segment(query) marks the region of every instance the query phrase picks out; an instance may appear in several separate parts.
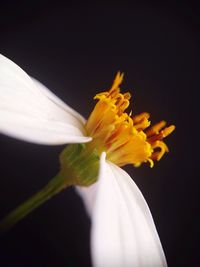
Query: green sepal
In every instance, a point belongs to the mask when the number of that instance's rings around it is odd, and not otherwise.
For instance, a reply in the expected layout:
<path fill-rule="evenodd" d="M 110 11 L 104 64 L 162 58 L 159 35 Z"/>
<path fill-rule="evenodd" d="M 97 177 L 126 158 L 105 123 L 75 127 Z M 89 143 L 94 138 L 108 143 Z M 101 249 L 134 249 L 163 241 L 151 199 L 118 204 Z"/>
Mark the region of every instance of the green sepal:
<path fill-rule="evenodd" d="M 71 183 L 74 185 L 84 186 L 88 186 L 96 182 L 98 174 L 99 168 L 99 155 L 98 155 L 96 150 L 94 149 L 90 149 L 87 145 L 83 144 L 71 144 L 73 145 L 68 145 L 62 152 L 60 155 L 60 159 L 61 167 L 60 175 L 65 178 L 67 183 Z"/>

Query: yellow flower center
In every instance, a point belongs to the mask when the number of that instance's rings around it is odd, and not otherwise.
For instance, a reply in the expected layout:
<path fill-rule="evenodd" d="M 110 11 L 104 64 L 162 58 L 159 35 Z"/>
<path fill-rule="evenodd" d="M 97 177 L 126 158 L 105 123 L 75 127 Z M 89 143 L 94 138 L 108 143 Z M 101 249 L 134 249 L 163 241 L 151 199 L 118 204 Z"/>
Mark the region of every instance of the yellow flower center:
<path fill-rule="evenodd" d="M 165 137 L 171 133 L 175 129 L 174 125 L 164 128 L 166 122 L 162 121 L 150 128 L 149 114 L 145 112 L 135 116 L 133 116 L 131 111 L 129 114 L 125 112 L 129 105 L 129 101 L 131 97 L 130 93 L 121 94 L 119 86 L 122 82 L 124 75 L 118 72 L 110 90 L 106 92 L 99 93 L 93 98 L 99 100 L 93 110 L 86 124 L 86 129 L 88 133 L 93 139 L 89 146 L 95 147 L 100 155 L 104 150 L 107 155 L 107 159 L 119 166 L 123 166 L 127 164 L 132 164 L 135 166 L 139 166 L 144 162 L 149 162 L 152 168 L 154 164 L 154 160 L 160 160 L 168 149 L 166 145 L 162 140 Z"/>

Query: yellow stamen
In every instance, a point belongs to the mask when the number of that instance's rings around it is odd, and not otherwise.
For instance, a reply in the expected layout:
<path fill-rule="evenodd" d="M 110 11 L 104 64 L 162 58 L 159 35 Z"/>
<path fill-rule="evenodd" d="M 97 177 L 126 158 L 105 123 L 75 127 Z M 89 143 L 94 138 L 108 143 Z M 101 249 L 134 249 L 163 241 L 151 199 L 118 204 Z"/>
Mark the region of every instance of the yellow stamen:
<path fill-rule="evenodd" d="M 98 100 L 98 101 L 89 118 L 86 124 L 86 129 L 89 135 L 93 137 L 93 141 L 89 145 L 95 148 L 100 155 L 103 150 L 107 153 L 107 159 L 119 166 L 123 166 L 127 164 L 132 164 L 137 167 L 141 165 L 144 162 L 149 162 L 152 168 L 155 160 L 160 160 L 168 149 L 165 143 L 161 140 L 170 134 L 176 127 L 172 125 L 165 128 L 166 122 L 162 121 L 150 128 L 149 114 L 145 112 L 138 115 L 132 116 L 132 112 L 126 113 L 125 111 L 128 107 L 131 96 L 129 92 L 121 94 L 119 87 L 123 79 L 123 73 L 118 72 L 112 85 L 110 90 L 98 94 L 93 98 Z"/>

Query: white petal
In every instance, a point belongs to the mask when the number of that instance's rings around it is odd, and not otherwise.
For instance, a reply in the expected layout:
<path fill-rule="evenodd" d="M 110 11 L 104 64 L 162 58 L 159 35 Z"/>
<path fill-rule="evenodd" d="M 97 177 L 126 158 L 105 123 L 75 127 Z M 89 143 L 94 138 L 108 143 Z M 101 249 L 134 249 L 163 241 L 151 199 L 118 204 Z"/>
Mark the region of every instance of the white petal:
<path fill-rule="evenodd" d="M 134 182 L 127 173 L 120 168 L 113 164 L 105 162 L 105 154 L 101 158 L 101 164 L 99 178 L 96 187 L 92 189 L 93 196 L 92 200 L 93 202 L 87 207 L 90 212 L 92 221 L 91 240 L 92 259 L 95 267 L 108 267 L 112 266 L 119 267 L 128 267 L 132 266 L 137 267 L 163 267 L 167 265 L 160 241 L 149 209 L 141 193 Z M 90 188 L 86 188 L 81 194 L 84 200 L 86 205 L 89 203 L 88 194 L 90 197 Z"/>
<path fill-rule="evenodd" d="M 32 76 L 32 79 L 43 94 L 47 96 L 48 98 L 62 109 L 69 113 L 80 121 L 81 121 L 84 125 L 86 121 L 84 117 L 80 115 L 80 114 L 70 107 L 65 103 L 51 91 L 45 86 L 40 82 L 34 78 Z"/>
<path fill-rule="evenodd" d="M 43 144 L 58 144 L 86 142 L 90 141 L 92 139 L 86 136 L 84 129 L 84 119 L 75 111 L 66 105 L 53 94 L 48 91 L 48 89 L 41 85 L 41 83 L 33 81 L 23 70 L 10 60 L 0 54 L 0 132 L 24 140 L 31 142 Z"/>
<path fill-rule="evenodd" d="M 84 202 L 85 207 L 87 212 L 89 216 L 92 216 L 92 213 L 94 205 L 96 198 L 98 188 L 99 184 L 100 183 L 96 182 L 88 187 L 84 187 L 78 186 L 75 187 L 76 192 L 80 195 Z"/>

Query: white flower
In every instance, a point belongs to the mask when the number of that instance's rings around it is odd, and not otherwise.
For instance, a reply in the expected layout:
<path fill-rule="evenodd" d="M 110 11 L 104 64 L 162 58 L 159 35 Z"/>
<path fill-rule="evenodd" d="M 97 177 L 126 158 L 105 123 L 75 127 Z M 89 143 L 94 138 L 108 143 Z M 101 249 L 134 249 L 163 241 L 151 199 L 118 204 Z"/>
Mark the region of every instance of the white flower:
<path fill-rule="evenodd" d="M 116 121 L 112 123 L 108 121 L 104 122 L 104 126 L 100 125 L 94 109 L 87 123 L 83 117 L 63 102 L 39 82 L 29 77 L 21 68 L 5 57 L 0 54 L 0 132 L 10 136 L 34 143 L 55 145 L 73 143 L 83 143 L 100 144 L 99 152 L 100 156 L 100 167 L 97 182 L 87 187 L 77 187 L 77 191 L 81 195 L 92 221 L 91 238 L 91 250 L 93 265 L 96 267 L 127 267 L 131 266 L 138 267 L 154 267 L 167 266 L 165 256 L 149 209 L 141 193 L 134 182 L 126 172 L 119 167 L 129 162 L 125 155 L 114 154 L 117 147 L 111 145 L 116 144 L 116 135 L 109 144 L 112 144 L 106 148 L 111 137 L 106 135 L 107 141 L 106 145 L 104 131 L 107 124 L 108 132 L 113 131 Z M 126 94 L 122 95 L 116 90 L 122 79 L 119 73 L 110 91 L 111 92 L 118 93 L 117 97 L 121 97 L 123 101 L 118 105 L 118 112 L 115 118 L 118 124 L 122 117 L 129 127 L 133 121 L 137 125 L 134 129 L 137 138 L 134 142 L 138 144 L 142 143 L 142 159 L 140 153 L 130 159 L 130 163 L 138 165 L 142 162 L 149 161 L 152 165 L 154 159 L 159 159 L 167 149 L 164 143 L 160 140 L 169 133 L 172 129 L 167 128 L 160 132 L 161 126 L 157 127 L 157 131 L 155 134 L 155 128 L 150 132 L 145 135 L 143 131 L 149 125 L 147 114 L 136 117 L 132 120 L 124 111 L 129 103 L 130 95 Z M 107 101 L 108 92 L 97 95 L 100 105 L 96 108 L 101 110 L 100 115 L 102 120 L 104 109 L 101 104 L 107 104 L 106 108 L 113 106 L 109 113 L 110 114 L 115 111 L 118 102 L 112 102 L 114 98 L 112 94 L 111 100 Z M 162 138 L 156 138 L 157 146 L 152 140 L 152 131 L 154 133 L 153 137 L 162 134 Z M 122 132 L 123 138 L 127 137 L 125 127 Z M 160 152 L 154 152 L 154 148 L 161 148 Z M 85 133 L 91 133 L 91 137 Z M 99 131 L 99 127 L 104 128 Z M 98 140 L 97 143 L 92 140 Z M 101 144 L 99 140 L 103 140 Z M 123 153 L 119 150 L 119 154 Z"/>

